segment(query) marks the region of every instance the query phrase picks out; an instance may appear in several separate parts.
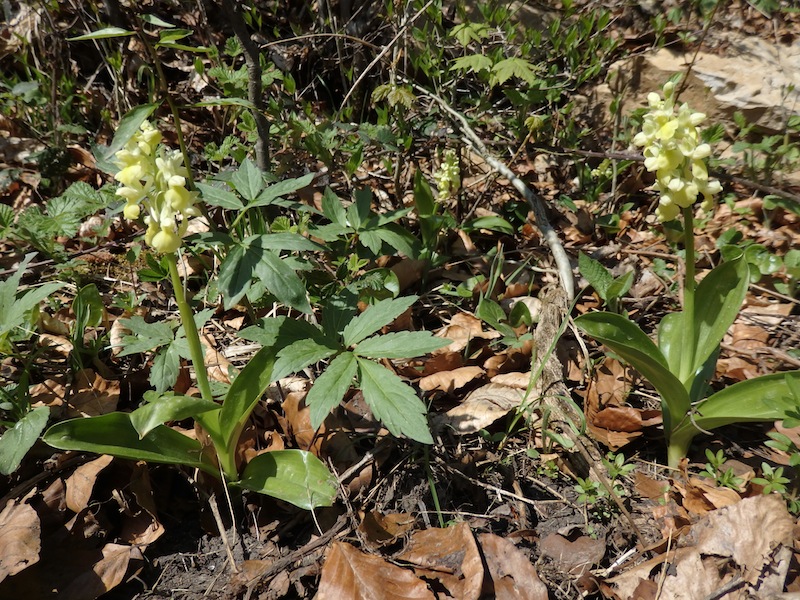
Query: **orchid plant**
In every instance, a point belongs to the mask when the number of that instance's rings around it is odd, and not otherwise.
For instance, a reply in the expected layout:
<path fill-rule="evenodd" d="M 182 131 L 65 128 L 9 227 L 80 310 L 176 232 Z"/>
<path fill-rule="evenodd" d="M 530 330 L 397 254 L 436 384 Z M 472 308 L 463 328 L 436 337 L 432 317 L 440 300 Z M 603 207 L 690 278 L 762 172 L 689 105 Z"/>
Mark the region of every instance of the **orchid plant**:
<path fill-rule="evenodd" d="M 185 465 L 208 473 L 232 485 L 273 496 L 306 509 L 332 504 L 336 491 L 336 481 L 323 463 L 309 452 L 293 449 L 262 453 L 242 467 L 236 459 L 240 436 L 252 411 L 272 380 L 276 350 L 269 346 L 262 348 L 235 378 L 220 405 L 214 397 L 208 380 L 203 351 L 193 310 L 187 298 L 178 269 L 181 245 L 190 219 L 199 215 L 198 194 L 186 188 L 189 174 L 181 152 L 167 149 L 161 142 L 161 132 L 148 121 L 145 113 L 138 112 L 134 118 L 138 121 L 132 129 L 129 121 L 119 129 L 114 145 L 120 148 L 115 154 L 116 180 L 122 185 L 116 193 L 126 200 L 123 215 L 130 220 L 142 219 L 146 227 L 145 242 L 157 253 L 167 258 L 172 286 L 193 364 L 200 398 L 170 393 L 157 395 L 131 413 L 116 412 L 94 417 L 73 419 L 55 424 L 44 435 L 44 441 L 58 449 L 95 452 L 136 460 Z M 206 444 L 165 425 L 191 417 L 202 427 L 211 443 Z"/>
<path fill-rule="evenodd" d="M 654 386 L 660 396 L 669 465 L 674 468 L 687 453 L 693 438 L 699 433 L 734 423 L 779 420 L 796 416 L 800 407 L 800 371 L 781 372 L 743 381 L 709 395 L 709 381 L 714 376 L 722 339 L 735 320 L 746 295 L 750 274 L 747 259 L 739 248 L 730 245 L 721 249 L 725 261 L 712 269 L 698 284 L 695 273 L 694 220 L 696 202 L 701 201 L 701 209 L 710 210 L 715 195 L 721 191 L 720 183 L 709 176 L 706 160 L 711 154 L 711 147 L 703 142 L 698 126 L 707 116 L 690 109 L 686 103 L 675 107 L 675 82 L 665 84 L 663 99 L 657 92 L 648 95 L 649 110 L 644 117 L 642 129 L 632 141 L 643 148 L 645 170 L 656 173 L 654 188 L 660 196 L 656 214 L 661 223 L 682 217 L 684 253 L 682 310 L 665 316 L 659 324 L 655 343 L 634 323 L 622 315 L 605 312 L 588 313 L 577 318 L 576 325 L 633 366 Z"/>

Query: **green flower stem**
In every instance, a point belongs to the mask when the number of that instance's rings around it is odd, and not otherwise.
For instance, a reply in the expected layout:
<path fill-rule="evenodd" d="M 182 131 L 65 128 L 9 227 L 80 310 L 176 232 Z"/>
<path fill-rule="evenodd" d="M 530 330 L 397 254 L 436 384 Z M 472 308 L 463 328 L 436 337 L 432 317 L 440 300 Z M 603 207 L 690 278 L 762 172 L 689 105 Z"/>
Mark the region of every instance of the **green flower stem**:
<path fill-rule="evenodd" d="M 194 366 L 197 385 L 204 400 L 213 401 L 213 397 L 207 375 L 203 351 L 198 331 L 194 319 L 194 314 L 186 299 L 184 288 L 177 269 L 177 253 L 167 254 L 169 267 L 175 298 L 179 308 L 181 319 L 190 351 L 191 360 Z"/>
<path fill-rule="evenodd" d="M 695 276 L 695 257 L 693 223 L 693 207 L 683 208 L 685 258 L 684 263 L 684 279 L 683 302 L 684 351 L 682 357 L 679 379 L 690 389 L 693 376 L 693 366 L 695 358 L 695 325 L 694 321 L 695 309 L 695 291 L 696 287 Z"/>

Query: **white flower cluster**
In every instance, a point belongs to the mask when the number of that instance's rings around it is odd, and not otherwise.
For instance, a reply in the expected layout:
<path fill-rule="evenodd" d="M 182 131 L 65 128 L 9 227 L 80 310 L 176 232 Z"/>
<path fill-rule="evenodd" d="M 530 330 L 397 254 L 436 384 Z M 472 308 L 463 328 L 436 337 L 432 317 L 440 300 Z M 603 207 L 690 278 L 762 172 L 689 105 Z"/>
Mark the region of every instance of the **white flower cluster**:
<path fill-rule="evenodd" d="M 648 171 L 656 173 L 655 189 L 661 194 L 656 216 L 663 222 L 675 219 L 681 211 L 695 203 L 699 196 L 703 196 L 702 209 L 709 210 L 713 203 L 713 196 L 721 191 L 721 184 L 715 179 L 709 179 L 707 167 L 704 161 L 712 153 L 709 144 L 701 143 L 697 126 L 707 118 L 705 114 L 693 112 L 685 103 L 680 106 L 676 115 L 674 104 L 675 85 L 669 81 L 663 88 L 664 99 L 652 91 L 648 96 L 649 111 L 645 114 L 642 129 L 632 140 L 635 145 L 644 147 L 645 167 Z"/>
<path fill-rule="evenodd" d="M 123 185 L 115 192 L 126 199 L 124 217 L 132 221 L 140 217 L 142 206 L 145 210 L 144 222 L 147 227 L 144 240 L 159 253 L 173 253 L 181 246 L 181 238 L 188 226 L 188 218 L 200 214 L 195 205 L 198 193 L 186 190 L 186 178 L 188 174 L 180 151 L 170 151 L 160 144 L 162 133 L 146 120 L 137 132 L 115 156 L 117 166 L 121 169 L 114 177 Z"/>
<path fill-rule="evenodd" d="M 443 159 L 439 169 L 432 175 L 437 184 L 439 197 L 442 200 L 446 199 L 453 195 L 457 192 L 461 185 L 460 176 L 460 170 L 457 155 L 455 149 L 447 149 L 444 153 Z"/>

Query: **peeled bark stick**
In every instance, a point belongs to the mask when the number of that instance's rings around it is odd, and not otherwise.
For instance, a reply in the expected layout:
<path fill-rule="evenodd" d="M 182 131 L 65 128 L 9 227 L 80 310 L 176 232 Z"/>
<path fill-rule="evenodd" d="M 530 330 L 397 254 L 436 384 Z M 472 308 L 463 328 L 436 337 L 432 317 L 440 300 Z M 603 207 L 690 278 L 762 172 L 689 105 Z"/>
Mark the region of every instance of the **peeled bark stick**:
<path fill-rule="evenodd" d="M 240 8 L 236 0 L 222 0 L 224 11 L 242 48 L 248 74 L 248 100 L 254 105 L 252 111 L 256 126 L 258 136 L 255 146 L 257 166 L 263 171 L 269 171 L 269 125 L 263 112 L 263 102 L 262 71 L 259 56 L 259 49 L 250 37 L 246 24 L 240 12 Z"/>
<path fill-rule="evenodd" d="M 541 198 L 537 195 L 501 161 L 490 153 L 466 120 L 464 116 L 449 106 L 446 101 L 416 84 L 411 84 L 418 92 L 430 98 L 436 102 L 457 121 L 465 137 L 464 142 L 476 152 L 493 168 L 509 181 L 529 203 L 534 214 L 536 223 L 553 255 L 562 285 L 568 297 L 568 302 L 572 302 L 575 296 L 573 275 L 571 263 L 559 239 L 557 234 L 548 221 L 544 204 Z"/>

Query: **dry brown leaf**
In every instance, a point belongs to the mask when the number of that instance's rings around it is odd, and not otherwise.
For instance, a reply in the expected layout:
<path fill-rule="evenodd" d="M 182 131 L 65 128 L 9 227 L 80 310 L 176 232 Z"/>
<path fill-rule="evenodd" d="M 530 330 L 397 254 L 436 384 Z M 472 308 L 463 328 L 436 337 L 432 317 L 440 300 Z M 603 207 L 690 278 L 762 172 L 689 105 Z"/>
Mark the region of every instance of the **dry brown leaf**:
<path fill-rule="evenodd" d="M 524 394 L 521 390 L 491 383 L 479 388 L 470 393 L 461 404 L 434 418 L 434 426 L 439 427 L 449 427 L 461 434 L 474 433 L 485 428 L 506 415 L 512 410 L 520 406 L 524 399 Z"/>
<path fill-rule="evenodd" d="M 370 511 L 364 515 L 364 517 L 358 528 L 366 543 L 374 549 L 386 546 L 396 541 L 400 536 L 404 535 L 413 528 L 415 521 L 414 517 L 407 513 L 393 513 L 384 515 L 376 511 Z"/>
<path fill-rule="evenodd" d="M 83 369 L 76 374 L 72 395 L 68 398 L 67 411 L 67 417 L 96 416 L 107 414 L 116 410 L 120 395 L 120 382 L 106 380 L 91 369 Z"/>
<path fill-rule="evenodd" d="M 422 378 L 417 382 L 421 390 L 428 391 L 440 391 L 448 393 L 463 387 L 469 383 L 482 376 L 484 372 L 482 368 L 475 366 L 468 366 L 446 371 L 441 371 Z"/>
<path fill-rule="evenodd" d="M 574 576 L 579 577 L 601 561 L 606 551 L 605 537 L 594 539 L 588 536 L 580 535 L 572 540 L 558 533 L 551 533 L 541 540 L 540 550 L 543 555 L 552 559 L 560 569 Z"/>
<path fill-rule="evenodd" d="M 527 389 L 531 379 L 531 372 L 530 371 L 523 373 L 517 372 L 498 374 L 491 378 L 491 383 L 493 383 L 516 389 Z"/>
<path fill-rule="evenodd" d="M 80 512 L 87 507 L 98 475 L 103 470 L 113 461 L 113 457 L 108 455 L 103 455 L 98 458 L 77 468 L 73 473 L 66 481 L 66 504 L 69 509 L 76 513 Z"/>
<path fill-rule="evenodd" d="M 112 589 L 123 581 L 131 559 L 142 560 L 143 556 L 137 548 L 131 546 L 109 543 L 102 548 L 102 558 L 93 565 L 91 570 L 86 571 L 74 578 L 71 582 L 58 596 L 58 600 L 92 600 Z"/>
<path fill-rule="evenodd" d="M 209 379 L 215 381 L 227 384 L 231 384 L 229 375 L 232 365 L 225 356 L 216 349 L 213 338 L 207 335 L 203 335 L 202 340 L 205 345 L 205 352 L 204 359 Z"/>
<path fill-rule="evenodd" d="M 444 338 L 452 340 L 451 344 L 432 353 L 434 354 L 459 353 L 467 347 L 471 340 L 478 339 L 495 339 L 501 335 L 497 331 L 484 332 L 482 326 L 482 322 L 472 315 L 465 313 L 459 313 L 454 315 L 449 324 L 444 327 L 434 335 Z"/>
<path fill-rule="evenodd" d="M 771 552 L 779 545 L 792 546 L 794 520 L 788 512 L 784 500 L 778 495 L 772 494 L 746 498 L 734 505 L 709 513 L 706 519 L 693 527 L 689 541 L 696 540 L 697 550 L 702 553 L 732 558 L 743 570 L 745 579 L 752 584 L 761 572 L 763 566 L 769 559 Z"/>
<path fill-rule="evenodd" d="M 39 517 L 35 509 L 23 500 L 18 503 L 10 499 L 0 514 L 0 582 L 6 578 L 22 571 L 39 560 L 39 553 L 41 549 L 41 529 Z"/>
<path fill-rule="evenodd" d="M 46 333 L 40 333 L 38 339 L 39 345 L 63 357 L 68 357 L 73 350 L 73 344 L 64 336 Z"/>
<path fill-rule="evenodd" d="M 161 536 L 166 530 L 158 519 L 156 505 L 150 480 L 148 467 L 143 463 L 136 463 L 131 479 L 130 490 L 134 496 L 138 505 L 135 509 L 126 513 L 119 536 L 120 540 L 130 544 L 138 546 L 142 550 Z"/>
<path fill-rule="evenodd" d="M 374 600 L 378 599 L 389 600 L 436 600 L 426 584 L 409 570 L 401 568 L 384 560 L 380 557 L 363 553 L 348 543 L 338 541 L 333 543 L 321 572 L 319 587 L 314 600 L 340 600 L 344 598 L 355 600 Z"/>
<path fill-rule="evenodd" d="M 408 548 L 396 558 L 414 565 L 417 575 L 426 579 L 437 579 L 446 589 L 450 597 L 465 600 L 478 600 L 481 594 L 484 575 L 483 563 L 474 537 L 468 525 L 462 522 L 455 526 L 446 529 L 434 528 L 415 532 L 412 536 Z"/>
<path fill-rule="evenodd" d="M 488 568 L 493 584 L 495 600 L 547 600 L 549 596 L 547 588 L 539 578 L 535 568 L 527 556 L 510 541 L 490 533 L 485 533 L 478 536 L 478 540 Z"/>

